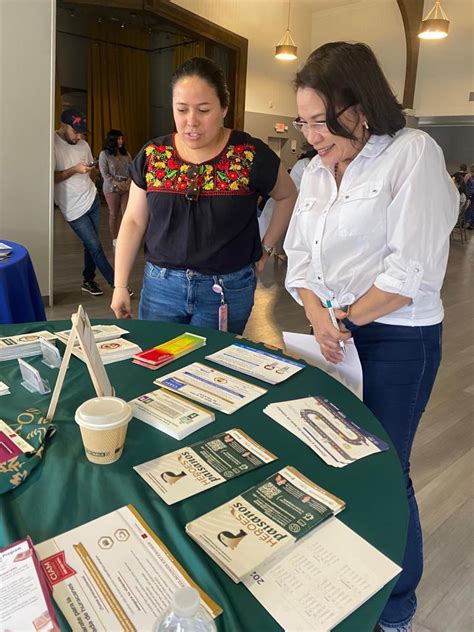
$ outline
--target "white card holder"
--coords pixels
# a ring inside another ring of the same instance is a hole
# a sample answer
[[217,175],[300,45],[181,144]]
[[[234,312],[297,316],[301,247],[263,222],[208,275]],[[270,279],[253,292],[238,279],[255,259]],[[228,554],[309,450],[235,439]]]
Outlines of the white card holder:
[[55,345],[48,341],[41,339],[40,342],[42,354],[42,363],[52,369],[60,367],[61,363],[61,357],[60,353],[58,349]]
[[47,394],[51,392],[50,386],[48,380],[42,378],[38,370],[28,363],[20,358],[18,360],[23,381],[20,383],[24,388],[33,393]]

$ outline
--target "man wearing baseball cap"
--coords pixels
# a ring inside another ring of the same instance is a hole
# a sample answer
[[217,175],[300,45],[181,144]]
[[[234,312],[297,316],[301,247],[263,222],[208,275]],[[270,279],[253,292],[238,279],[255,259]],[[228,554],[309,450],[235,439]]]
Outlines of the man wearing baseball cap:
[[103,295],[103,291],[95,281],[96,266],[109,284],[113,288],[114,280],[114,272],[103,250],[99,237],[99,224],[100,204],[96,186],[91,178],[94,162],[90,147],[82,137],[83,133],[87,132],[87,123],[84,114],[74,109],[67,109],[62,113],[60,129],[55,132],[54,141],[55,162],[54,183],[55,202],[71,227],[84,244],[84,263],[82,291],[93,296]]

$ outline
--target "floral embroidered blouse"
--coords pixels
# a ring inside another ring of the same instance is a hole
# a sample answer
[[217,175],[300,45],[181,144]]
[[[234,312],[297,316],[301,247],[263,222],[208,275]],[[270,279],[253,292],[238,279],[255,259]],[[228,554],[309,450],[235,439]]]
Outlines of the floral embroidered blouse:
[[[136,156],[130,168],[130,175],[136,185],[146,191],[150,217],[145,239],[145,258],[159,267],[193,270],[205,274],[224,274],[233,272],[259,260],[262,253],[257,218],[257,200],[259,195],[267,196],[276,184],[280,159],[265,143],[243,132],[233,130],[223,151],[208,162],[193,166],[181,158],[174,143],[174,135],[163,136],[149,141]],[[197,195],[188,195],[191,185],[197,185]],[[188,169],[193,176],[188,179]]]

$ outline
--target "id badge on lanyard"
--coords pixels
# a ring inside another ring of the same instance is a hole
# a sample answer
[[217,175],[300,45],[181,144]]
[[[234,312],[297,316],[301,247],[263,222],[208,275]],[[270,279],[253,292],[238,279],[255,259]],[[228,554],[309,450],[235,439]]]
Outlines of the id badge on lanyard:
[[225,301],[223,287],[218,283],[216,281],[212,287],[213,291],[220,295],[221,299],[221,303],[218,309],[218,325],[219,331],[228,332],[228,305]]

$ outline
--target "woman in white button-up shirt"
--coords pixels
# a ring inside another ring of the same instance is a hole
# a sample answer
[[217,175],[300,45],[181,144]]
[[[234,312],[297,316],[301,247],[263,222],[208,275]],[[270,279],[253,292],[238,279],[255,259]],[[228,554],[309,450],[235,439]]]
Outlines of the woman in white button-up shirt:
[[[421,530],[414,493],[409,474],[409,456],[416,428],[429,398],[441,357],[441,324],[443,313],[440,292],[447,265],[449,236],[458,215],[458,194],[446,170],[443,154],[431,137],[421,131],[405,128],[405,118],[371,50],[366,45],[338,42],[325,45],[313,52],[296,78],[298,117],[295,123],[318,153],[305,170],[298,199],[284,245],[288,258],[287,289],[304,308],[325,358],[333,363],[342,361],[340,342],[353,337],[361,359],[364,381],[364,401],[385,427],[398,453],[406,479],[410,516],[403,571],[378,623],[382,630],[396,629],[409,631],[416,606],[415,589],[422,575]],[[332,301],[341,331],[334,327],[325,306],[327,300]]]

